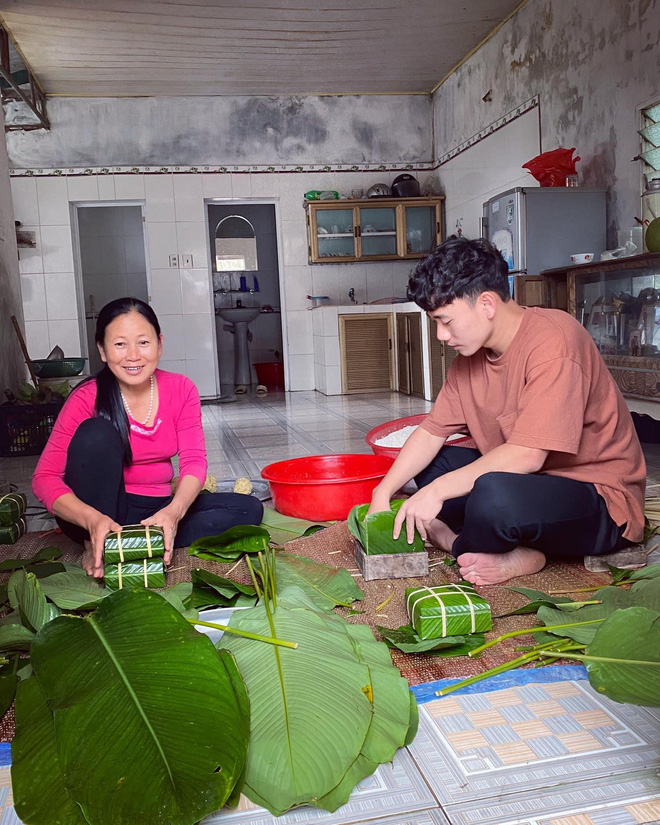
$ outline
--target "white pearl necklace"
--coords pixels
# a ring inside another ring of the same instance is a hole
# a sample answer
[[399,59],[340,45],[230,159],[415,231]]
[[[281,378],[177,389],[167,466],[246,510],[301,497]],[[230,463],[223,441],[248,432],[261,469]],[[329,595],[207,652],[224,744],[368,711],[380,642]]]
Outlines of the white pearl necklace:
[[[137,422],[144,426],[147,424],[151,417],[153,409],[154,395],[154,375],[152,374],[150,378],[150,399],[148,411],[146,418],[141,422]],[[121,397],[127,413],[130,417],[137,421],[135,417],[132,413],[129,405],[124,395],[120,390]]]

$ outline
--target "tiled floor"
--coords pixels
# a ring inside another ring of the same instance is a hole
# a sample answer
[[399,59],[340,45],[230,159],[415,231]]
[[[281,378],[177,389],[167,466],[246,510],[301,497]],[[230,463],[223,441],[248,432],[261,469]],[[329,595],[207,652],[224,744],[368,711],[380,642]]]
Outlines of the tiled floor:
[[[299,825],[318,822],[338,825],[536,825],[660,825],[660,710],[614,704],[593,692],[586,681],[561,681],[548,684],[525,684],[489,692],[449,696],[420,706],[420,731],[414,743],[357,788],[348,804],[333,814],[304,807],[277,819],[243,799],[236,812],[220,812],[204,820],[209,825]],[[428,402],[392,394],[328,397],[316,393],[274,394],[203,408],[210,471],[220,479],[244,476],[259,478],[261,467],[284,458],[332,452],[369,452],[363,436],[378,423],[428,410]],[[27,487],[36,459],[0,459],[0,475]],[[12,806],[8,768],[0,768],[0,825],[20,825]],[[660,480],[660,448],[646,450],[650,475]]]

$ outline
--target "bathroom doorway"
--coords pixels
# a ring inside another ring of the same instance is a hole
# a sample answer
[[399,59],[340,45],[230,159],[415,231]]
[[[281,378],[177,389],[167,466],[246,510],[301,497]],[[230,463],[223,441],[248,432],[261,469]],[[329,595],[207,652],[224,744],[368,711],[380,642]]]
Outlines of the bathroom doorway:
[[121,297],[130,296],[148,302],[148,288],[143,213],[143,205],[115,203],[74,204],[74,228],[77,247],[77,283],[80,306],[83,310],[83,340],[86,345],[90,373],[96,373],[102,365],[95,341],[96,319],[101,308],[108,302]]
[[[267,375],[272,388],[272,376],[280,374],[283,354],[282,316],[280,298],[280,279],[275,204],[216,203],[210,202],[208,206],[209,241],[216,324],[216,336],[220,384],[223,392],[234,392],[234,348],[235,336],[231,331],[232,325],[221,318],[218,311],[224,308],[239,306],[260,308],[260,312],[249,324],[249,360],[251,364],[280,364],[278,368],[272,367],[258,368],[261,376]],[[261,382],[253,365],[251,371],[251,384],[255,387]]]

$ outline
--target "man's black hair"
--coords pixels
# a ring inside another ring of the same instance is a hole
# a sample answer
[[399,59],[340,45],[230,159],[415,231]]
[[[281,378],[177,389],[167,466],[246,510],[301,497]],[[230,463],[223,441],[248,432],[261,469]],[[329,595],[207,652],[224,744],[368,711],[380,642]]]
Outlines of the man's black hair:
[[429,313],[458,299],[463,298],[474,302],[483,291],[495,292],[504,302],[510,299],[507,264],[498,249],[486,239],[470,239],[454,236],[439,245],[429,256],[419,262],[410,277],[408,285],[408,297]]

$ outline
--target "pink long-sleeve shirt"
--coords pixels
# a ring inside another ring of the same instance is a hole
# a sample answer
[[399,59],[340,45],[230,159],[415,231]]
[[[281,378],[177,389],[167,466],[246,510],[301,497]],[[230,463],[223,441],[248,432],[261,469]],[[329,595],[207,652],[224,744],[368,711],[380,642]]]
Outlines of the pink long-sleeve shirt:
[[[159,398],[153,426],[147,428],[129,417],[133,463],[124,469],[125,489],[129,493],[147,496],[166,496],[171,494],[171,481],[173,477],[172,457],[179,455],[179,476],[192,475],[203,484],[206,478],[207,462],[201,418],[201,405],[198,392],[193,382],[185,376],[157,369],[155,373]],[[75,389],[67,400],[57,419],[52,433],[35,469],[32,485],[33,492],[52,513],[52,504],[57,498],[72,491],[64,482],[67,453],[70,441],[81,422],[95,416],[96,382],[92,380]]]

